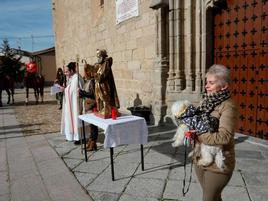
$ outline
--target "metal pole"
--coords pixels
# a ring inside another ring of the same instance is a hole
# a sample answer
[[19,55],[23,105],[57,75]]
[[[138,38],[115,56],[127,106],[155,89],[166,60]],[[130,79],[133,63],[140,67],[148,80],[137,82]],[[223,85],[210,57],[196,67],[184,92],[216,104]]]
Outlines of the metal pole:
[[84,144],[84,149],[85,161],[87,162],[88,161],[87,156],[86,143],[85,129],[85,124],[83,119],[82,121],[83,135],[84,142],[80,144]]
[[140,145],[141,155],[141,163],[142,171],[144,171],[144,157],[143,148],[143,144]]
[[114,169],[113,156],[113,147],[110,147],[110,153],[111,167],[112,181],[116,180],[114,178]]
[[[80,89],[79,80],[80,76],[79,75],[79,56],[77,53],[76,58],[76,63],[77,79],[77,85],[78,89]],[[81,131],[82,130],[78,129],[78,133],[80,137],[81,154],[82,153],[83,155],[83,142],[82,138]],[[79,115],[81,114],[80,109],[80,98],[78,94],[77,99],[78,104],[77,108],[78,106],[78,111]],[[86,138],[83,140],[86,141]],[[85,151],[86,153],[86,150]]]
[[78,84],[77,82],[78,86],[78,90],[80,88],[79,85],[79,56],[77,53],[76,58],[76,65],[78,78]]

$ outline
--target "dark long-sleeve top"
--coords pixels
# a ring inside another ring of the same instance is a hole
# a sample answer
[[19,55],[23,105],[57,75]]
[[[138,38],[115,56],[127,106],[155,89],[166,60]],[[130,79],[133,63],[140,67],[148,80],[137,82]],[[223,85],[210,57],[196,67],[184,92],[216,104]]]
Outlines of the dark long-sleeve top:
[[79,94],[80,97],[83,98],[88,98],[95,99],[95,83],[94,79],[92,79],[88,80],[88,83],[84,84],[88,86],[85,86],[85,89],[80,89]]

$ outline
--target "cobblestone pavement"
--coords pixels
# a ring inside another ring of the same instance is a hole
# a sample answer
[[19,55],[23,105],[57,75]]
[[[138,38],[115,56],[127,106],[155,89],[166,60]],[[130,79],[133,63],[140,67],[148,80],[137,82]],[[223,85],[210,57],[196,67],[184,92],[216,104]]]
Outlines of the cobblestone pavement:
[[60,131],[61,115],[61,110],[58,109],[58,105],[55,96],[51,96],[49,90],[51,88],[45,88],[44,95],[44,103],[35,104],[35,98],[33,92],[29,93],[29,98],[30,102],[26,107],[25,102],[25,89],[16,89],[14,97],[15,101],[14,108],[16,115],[17,120],[19,121],[23,130],[24,135],[30,135],[56,133]]

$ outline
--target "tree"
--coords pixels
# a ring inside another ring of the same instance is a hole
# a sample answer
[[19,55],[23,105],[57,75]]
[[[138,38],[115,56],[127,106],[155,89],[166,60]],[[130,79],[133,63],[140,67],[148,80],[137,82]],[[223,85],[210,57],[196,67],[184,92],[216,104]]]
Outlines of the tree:
[[1,64],[0,69],[0,77],[5,76],[9,76],[15,79],[15,81],[19,82],[23,81],[24,73],[24,68],[23,71],[21,67],[22,65],[21,61],[20,63],[21,56],[18,56],[12,48],[10,48],[9,43],[7,39],[4,39],[1,47],[0,48],[1,52],[0,61]]
[[9,44],[8,39],[3,39],[2,47],[0,48],[1,50],[1,54],[2,52],[3,56],[7,57],[14,58],[15,54],[14,53],[10,47]]

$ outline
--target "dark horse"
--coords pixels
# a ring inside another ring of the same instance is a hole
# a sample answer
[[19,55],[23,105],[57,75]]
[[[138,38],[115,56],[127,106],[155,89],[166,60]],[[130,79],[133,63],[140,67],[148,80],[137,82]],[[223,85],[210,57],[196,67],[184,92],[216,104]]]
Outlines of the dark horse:
[[15,82],[13,78],[7,75],[4,76],[1,76],[0,79],[0,107],[2,107],[2,90],[5,90],[6,91],[8,95],[8,99],[7,104],[10,104],[10,100],[12,95],[12,104],[14,104],[14,82]]
[[30,73],[26,72],[26,75],[24,79],[24,83],[26,90],[26,105],[28,104],[29,100],[29,88],[33,88],[34,90],[35,100],[37,105],[39,101],[39,96],[41,97],[41,101],[43,104],[43,100],[44,84],[45,80],[43,75],[39,75],[35,73]]

